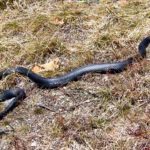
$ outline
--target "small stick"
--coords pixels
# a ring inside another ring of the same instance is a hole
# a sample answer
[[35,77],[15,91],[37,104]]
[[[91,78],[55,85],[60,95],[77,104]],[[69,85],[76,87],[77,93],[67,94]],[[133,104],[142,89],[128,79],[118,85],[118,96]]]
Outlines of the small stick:
[[37,106],[50,111],[55,112],[55,111],[41,104],[37,104],[36,106]]
[[94,150],[90,144],[88,143],[86,139],[84,139],[84,140],[86,144],[89,148],[90,150]]

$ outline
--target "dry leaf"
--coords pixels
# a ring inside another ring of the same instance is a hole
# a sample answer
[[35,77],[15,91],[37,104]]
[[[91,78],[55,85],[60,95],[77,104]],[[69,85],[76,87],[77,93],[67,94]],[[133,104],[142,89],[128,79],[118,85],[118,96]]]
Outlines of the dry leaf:
[[59,58],[57,58],[48,63],[44,64],[40,64],[33,67],[32,70],[33,72],[38,73],[46,71],[53,71],[57,69],[58,67],[59,69],[60,62]]
[[58,25],[63,25],[64,23],[63,19],[57,18],[56,18],[52,21],[51,21],[53,24]]
[[122,0],[118,1],[118,2],[120,6],[124,6],[128,4],[128,1],[126,0]]

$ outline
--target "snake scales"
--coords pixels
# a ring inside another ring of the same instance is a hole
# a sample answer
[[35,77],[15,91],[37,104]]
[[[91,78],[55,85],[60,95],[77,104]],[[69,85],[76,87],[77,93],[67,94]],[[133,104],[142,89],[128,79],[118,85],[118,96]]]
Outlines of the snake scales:
[[[125,60],[117,62],[112,63],[98,64],[90,64],[76,69],[62,76],[53,78],[45,78],[35,73],[34,73],[28,69],[23,67],[18,67],[6,69],[0,72],[0,79],[1,79],[13,73],[17,73],[27,77],[32,81],[42,88],[55,88],[66,85],[68,82],[76,80],[83,75],[91,72],[102,73],[100,74],[110,73],[112,74],[119,73],[125,70],[129,65],[133,64],[136,56],[135,57],[131,57]],[[0,94],[0,102],[3,102],[9,99],[13,98],[13,99],[0,114],[0,120],[2,119],[11,111],[16,107],[17,107],[20,102],[26,97],[26,95],[23,89],[19,88],[13,88],[15,89],[11,89],[3,91],[4,92]],[[137,56],[138,56],[141,58],[145,58],[146,56],[146,49],[148,46],[150,42],[150,36],[145,38],[140,42],[140,43],[138,47],[138,52]]]

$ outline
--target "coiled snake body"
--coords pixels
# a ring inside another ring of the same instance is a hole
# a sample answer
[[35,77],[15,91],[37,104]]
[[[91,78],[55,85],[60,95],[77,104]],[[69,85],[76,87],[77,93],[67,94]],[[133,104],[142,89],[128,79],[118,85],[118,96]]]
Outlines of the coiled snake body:
[[[134,61],[134,57],[131,57],[126,60],[118,62],[113,63],[97,64],[90,64],[76,69],[62,76],[54,78],[46,78],[42,77],[23,67],[10,68],[2,71],[0,73],[0,79],[1,79],[13,73],[18,73],[22,75],[27,77],[39,86],[39,87],[44,88],[56,88],[67,84],[68,82],[79,79],[82,75],[92,72],[100,73],[102,74],[109,73],[113,74],[115,73],[119,73],[123,71],[127,68],[127,66],[133,63]],[[2,119],[20,103],[26,96],[24,90],[20,88],[17,88],[13,89],[5,90],[0,96],[0,102],[2,102],[11,98],[14,98],[2,112],[0,112],[0,120]],[[150,37],[147,37],[143,39],[139,45],[138,50],[139,53],[137,55],[141,58],[145,58],[146,56],[146,49],[148,46],[150,42]]]

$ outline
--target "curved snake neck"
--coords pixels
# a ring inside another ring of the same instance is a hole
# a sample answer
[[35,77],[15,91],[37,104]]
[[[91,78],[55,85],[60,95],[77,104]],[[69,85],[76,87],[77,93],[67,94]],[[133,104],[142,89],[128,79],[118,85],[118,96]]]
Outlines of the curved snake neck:
[[[119,73],[125,70],[127,67],[128,66],[134,62],[135,58],[136,57],[131,57],[127,59],[122,61],[112,63],[96,64],[91,64],[83,66],[72,71],[62,76],[53,78],[45,78],[33,72],[28,69],[23,67],[19,67],[11,68],[4,70],[0,72],[0,79],[1,79],[13,73],[18,73],[22,75],[27,77],[39,86],[39,87],[44,88],[55,88],[66,85],[68,83],[71,81],[77,80],[82,76],[88,73],[93,72],[104,74],[107,73],[116,74],[114,73]],[[25,98],[25,93],[23,89],[19,88],[14,88],[16,89],[10,89],[3,92],[0,96],[0,102],[2,102],[11,98],[13,98],[13,99],[9,105],[0,113],[0,119],[2,119],[19,104],[19,102]],[[150,42],[150,37],[145,37],[140,43],[138,47],[138,52],[139,52],[137,56],[143,58],[147,57],[146,56],[146,49],[148,46]]]

